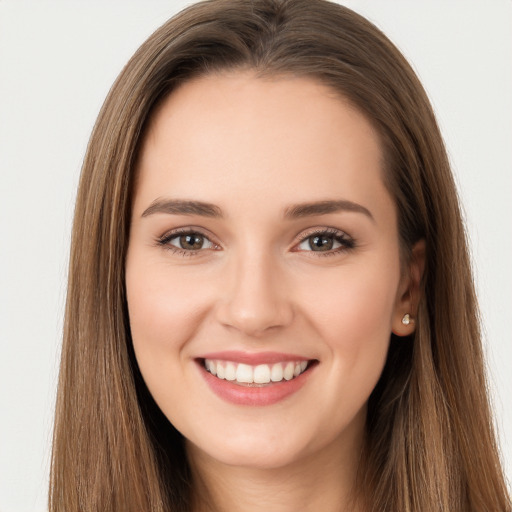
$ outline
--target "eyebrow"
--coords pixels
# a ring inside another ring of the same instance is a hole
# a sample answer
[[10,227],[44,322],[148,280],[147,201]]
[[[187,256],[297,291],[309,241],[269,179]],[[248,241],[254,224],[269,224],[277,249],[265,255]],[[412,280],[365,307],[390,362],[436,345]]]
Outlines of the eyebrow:
[[196,215],[215,218],[219,218],[223,217],[222,210],[217,206],[213,204],[199,201],[171,199],[160,199],[162,198],[154,200],[149,207],[142,213],[142,218],[157,213],[162,213],[180,215]]
[[327,200],[315,202],[304,203],[293,205],[285,209],[285,213],[284,215],[286,219],[294,219],[311,216],[322,215],[344,211],[359,213],[363,214],[374,221],[374,217],[368,209],[357,203],[347,200]]
[[[224,218],[222,210],[216,205],[206,202],[191,200],[167,199],[159,198],[152,202],[150,206],[142,213],[142,218],[157,213],[162,213],[178,215],[195,215],[213,218]],[[359,213],[363,214],[374,221],[374,217],[368,209],[357,203],[347,200],[324,200],[322,201],[310,202],[291,205],[285,208],[284,213],[284,218],[290,220],[312,216],[316,216],[345,211]]]

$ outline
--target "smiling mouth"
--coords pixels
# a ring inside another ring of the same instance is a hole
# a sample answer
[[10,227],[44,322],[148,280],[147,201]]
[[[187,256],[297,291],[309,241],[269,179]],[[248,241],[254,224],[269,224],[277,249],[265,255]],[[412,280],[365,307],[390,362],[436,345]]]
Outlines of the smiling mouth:
[[211,359],[203,359],[202,363],[206,371],[221,380],[225,380],[241,386],[252,387],[262,387],[287,381],[293,380],[309,369],[316,361],[312,360],[308,361],[292,361],[278,362],[270,364],[264,364],[252,365],[230,361]]

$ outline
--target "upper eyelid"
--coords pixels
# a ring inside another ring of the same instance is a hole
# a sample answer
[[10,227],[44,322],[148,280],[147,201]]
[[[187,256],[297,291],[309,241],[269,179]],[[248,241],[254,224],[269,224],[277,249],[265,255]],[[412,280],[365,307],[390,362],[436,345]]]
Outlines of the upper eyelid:
[[219,245],[214,236],[207,230],[203,230],[202,228],[190,226],[188,227],[178,228],[166,231],[165,233],[157,238],[158,241],[165,241],[184,234],[198,234],[206,238],[211,242],[215,244]]
[[298,239],[303,240],[315,234],[324,234],[324,233],[332,235],[336,235],[345,236],[351,238],[346,232],[340,229],[331,227],[317,227],[313,228],[309,228],[301,232],[297,237]]
[[337,236],[344,239],[354,241],[353,237],[346,232],[340,229],[331,227],[319,227],[317,228],[311,228],[301,232],[295,239],[293,246],[304,241],[308,238],[315,235],[326,234],[333,236]]

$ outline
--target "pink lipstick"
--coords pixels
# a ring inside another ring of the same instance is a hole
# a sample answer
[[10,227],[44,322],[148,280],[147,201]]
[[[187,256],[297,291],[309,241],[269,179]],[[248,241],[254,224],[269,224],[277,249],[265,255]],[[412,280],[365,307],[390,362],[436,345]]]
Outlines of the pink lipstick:
[[206,354],[196,360],[201,374],[213,392],[223,400],[239,405],[261,406],[274,404],[283,400],[298,391],[306,383],[313,367],[319,362],[297,355],[271,352],[251,353],[236,351],[226,351]]

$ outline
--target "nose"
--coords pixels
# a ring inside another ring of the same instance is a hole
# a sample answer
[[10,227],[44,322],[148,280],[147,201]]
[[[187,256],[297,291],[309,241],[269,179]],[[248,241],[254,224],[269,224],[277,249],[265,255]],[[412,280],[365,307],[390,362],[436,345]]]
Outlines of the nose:
[[260,255],[254,254],[249,257],[241,257],[232,267],[228,273],[226,280],[222,283],[222,299],[218,302],[217,315],[220,324],[233,328],[250,337],[260,337],[269,331],[288,326],[293,320],[294,310],[291,298],[291,292],[279,267],[268,255]]

